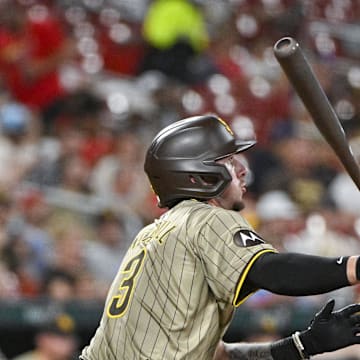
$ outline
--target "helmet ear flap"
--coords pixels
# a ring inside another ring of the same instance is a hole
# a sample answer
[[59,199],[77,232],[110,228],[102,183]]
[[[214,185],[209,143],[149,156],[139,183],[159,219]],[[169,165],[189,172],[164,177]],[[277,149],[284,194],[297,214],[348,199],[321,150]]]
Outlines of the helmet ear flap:
[[[225,165],[215,163],[205,162],[198,166],[198,169],[192,168],[190,171],[190,167],[186,170],[182,171],[174,170],[170,172],[167,184],[159,183],[158,189],[164,194],[161,198],[161,203],[163,203],[165,199],[178,199],[182,198],[209,199],[217,196],[223,192],[232,179],[231,175]],[[177,192],[169,192],[168,187],[173,187],[174,182],[176,184]],[[181,192],[182,196],[178,197]],[[159,195],[158,191],[155,192]]]
[[214,186],[219,180],[218,176],[211,175],[205,174],[207,175],[189,175],[190,179],[190,182],[193,184],[197,184],[200,186]]

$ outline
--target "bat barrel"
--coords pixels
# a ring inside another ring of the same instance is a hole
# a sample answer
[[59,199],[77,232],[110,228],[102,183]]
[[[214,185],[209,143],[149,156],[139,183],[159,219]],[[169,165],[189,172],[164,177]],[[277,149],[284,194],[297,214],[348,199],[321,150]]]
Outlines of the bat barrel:
[[306,107],[313,119],[315,124],[324,137],[337,155],[340,160],[360,191],[360,169],[358,164],[347,141],[344,131],[339,120],[322,87],[313,72],[297,41],[290,37],[284,37],[277,41],[274,46],[274,54],[288,78]]
[[277,41],[274,46],[274,51],[277,58],[279,58],[291,56],[291,54],[295,52],[299,47],[299,45],[293,38],[289,37],[284,37]]

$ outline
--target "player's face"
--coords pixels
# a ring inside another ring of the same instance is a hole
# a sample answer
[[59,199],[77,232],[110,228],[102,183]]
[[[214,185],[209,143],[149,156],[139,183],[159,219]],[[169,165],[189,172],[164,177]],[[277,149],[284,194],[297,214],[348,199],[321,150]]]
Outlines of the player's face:
[[225,190],[216,200],[217,204],[223,208],[238,211],[242,210],[244,207],[243,197],[246,190],[246,184],[245,177],[246,179],[247,169],[243,156],[239,154],[235,154],[225,158],[218,161],[218,163],[225,165],[232,177],[232,180],[228,186]]

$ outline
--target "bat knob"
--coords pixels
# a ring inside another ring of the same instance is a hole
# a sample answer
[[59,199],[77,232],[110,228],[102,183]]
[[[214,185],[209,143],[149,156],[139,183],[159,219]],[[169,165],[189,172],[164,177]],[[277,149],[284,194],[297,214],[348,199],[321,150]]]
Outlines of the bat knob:
[[280,58],[287,57],[291,55],[298,50],[299,46],[298,42],[294,39],[290,37],[283,37],[275,43],[274,48],[274,53],[277,58]]

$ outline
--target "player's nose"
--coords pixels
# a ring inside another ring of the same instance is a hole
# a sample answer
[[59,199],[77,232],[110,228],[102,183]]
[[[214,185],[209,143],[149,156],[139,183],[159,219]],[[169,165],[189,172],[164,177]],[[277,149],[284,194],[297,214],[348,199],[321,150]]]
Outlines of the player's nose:
[[241,161],[241,158],[237,156],[235,156],[233,162],[234,160],[235,173],[238,178],[245,177],[248,171],[247,167],[243,161]]

